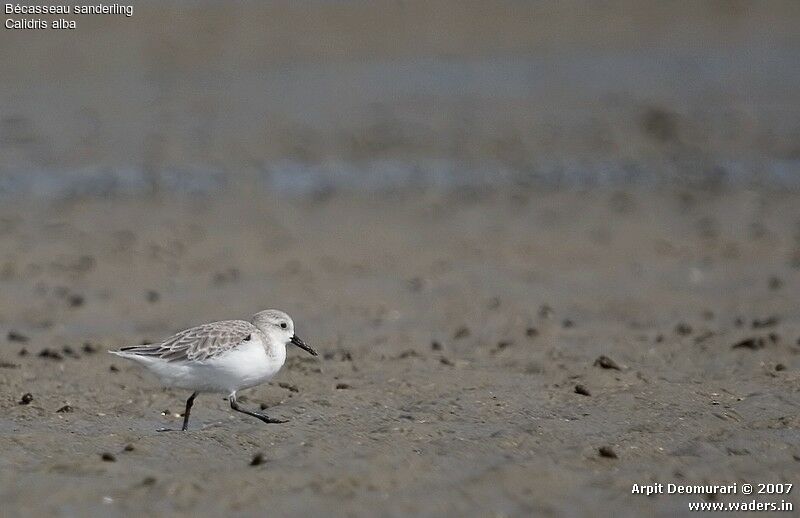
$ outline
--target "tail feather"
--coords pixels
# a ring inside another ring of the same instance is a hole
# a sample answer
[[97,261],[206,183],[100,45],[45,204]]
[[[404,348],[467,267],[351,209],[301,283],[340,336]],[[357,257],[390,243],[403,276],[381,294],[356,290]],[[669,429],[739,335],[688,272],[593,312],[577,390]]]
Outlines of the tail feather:
[[109,353],[125,358],[132,359],[144,359],[150,357],[159,356],[159,353],[152,347],[141,345],[137,346],[128,346],[122,347],[118,350],[108,350]]
[[108,351],[121,356],[129,356],[133,355],[140,356],[159,356],[161,352],[158,347],[156,347],[145,345],[138,345],[134,346],[128,346],[122,347],[117,351]]

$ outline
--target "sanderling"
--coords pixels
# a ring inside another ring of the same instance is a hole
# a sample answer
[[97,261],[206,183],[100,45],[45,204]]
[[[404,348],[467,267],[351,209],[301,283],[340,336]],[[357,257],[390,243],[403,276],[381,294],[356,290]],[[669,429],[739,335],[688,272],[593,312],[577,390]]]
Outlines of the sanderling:
[[111,353],[140,363],[156,374],[164,385],[194,391],[186,402],[182,431],[187,430],[191,408],[199,392],[226,393],[232,409],[257,418],[266,423],[282,423],[287,421],[269,417],[261,413],[242,408],[237,401],[236,392],[268,381],[279,371],[286,359],[286,344],[291,343],[315,356],[316,352],[295,335],[293,321],[286,313],[276,310],[265,310],[255,314],[250,321],[233,320],[208,323],[182,331],[158,344],[124,347]]

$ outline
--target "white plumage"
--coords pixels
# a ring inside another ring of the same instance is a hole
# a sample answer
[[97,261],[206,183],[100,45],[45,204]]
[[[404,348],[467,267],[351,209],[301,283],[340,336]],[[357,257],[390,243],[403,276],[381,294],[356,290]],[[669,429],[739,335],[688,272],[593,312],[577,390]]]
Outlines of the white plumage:
[[236,391],[264,383],[273,377],[284,364],[286,357],[286,345],[291,343],[316,356],[316,352],[295,335],[293,321],[286,313],[276,310],[266,310],[255,314],[250,322],[239,320],[222,321],[205,324],[182,331],[157,344],[126,347],[111,353],[137,362],[155,374],[163,385],[191,390],[193,394],[187,401],[182,430],[187,430],[190,412],[195,396],[201,392],[215,392],[227,394],[232,408],[268,423],[283,422],[260,413],[242,409],[236,400]]

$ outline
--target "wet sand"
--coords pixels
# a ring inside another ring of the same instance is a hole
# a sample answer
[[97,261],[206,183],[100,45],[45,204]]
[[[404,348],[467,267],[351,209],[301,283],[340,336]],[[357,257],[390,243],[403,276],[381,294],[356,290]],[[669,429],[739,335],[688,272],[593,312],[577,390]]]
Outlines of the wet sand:
[[[703,497],[631,495],[632,483],[800,482],[798,432],[800,324],[796,303],[800,277],[800,204],[795,194],[759,192],[463,192],[448,195],[414,192],[369,196],[336,194],[300,199],[265,199],[236,193],[186,200],[129,199],[10,203],[0,208],[0,496],[8,516],[264,515],[401,516],[656,515],[688,514],[687,503]],[[299,333],[322,354],[318,360],[292,349],[286,366],[270,384],[242,392],[242,402],[292,422],[271,426],[231,411],[219,395],[201,395],[195,404],[189,433],[156,433],[159,426],[178,426],[186,392],[161,389],[136,366],[105,353],[106,349],[157,339],[199,322],[248,316],[268,306],[284,309],[294,317]]]
[[507,185],[608,186],[693,184],[742,187],[753,184],[798,187],[800,121],[800,4],[795,0],[760,2],[665,2],[657,0],[571,0],[548,4],[518,1],[410,0],[259,2],[136,0],[134,16],[73,16],[79,27],[71,31],[0,30],[0,196],[210,191],[258,179],[272,191],[306,192],[331,187],[357,190],[415,185]]

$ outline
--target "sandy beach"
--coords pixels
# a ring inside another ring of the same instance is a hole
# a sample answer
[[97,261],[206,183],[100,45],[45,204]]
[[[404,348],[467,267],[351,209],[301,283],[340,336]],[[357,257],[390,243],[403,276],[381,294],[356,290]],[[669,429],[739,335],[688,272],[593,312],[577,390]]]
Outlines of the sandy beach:
[[[280,198],[233,192],[202,198],[141,197],[4,204],[0,210],[0,494],[4,515],[343,516],[479,516],[682,515],[703,496],[631,494],[632,484],[800,482],[798,433],[800,322],[796,305],[800,263],[800,205],[796,194],[761,191],[516,191],[502,190],[402,191],[377,195],[330,193],[316,197]],[[162,389],[137,366],[105,353],[110,348],[160,339],[180,329],[211,320],[243,318],[270,306],[292,314],[300,334],[321,353],[318,360],[292,349],[286,366],[270,384],[242,392],[242,402],[292,421],[270,426],[231,411],[220,395],[201,395],[195,404],[189,433],[156,433],[158,426],[178,426],[187,392]],[[798,501],[791,495],[719,496],[719,500]]]
[[[374,517],[685,516],[698,503],[800,504],[797,493],[743,494],[744,484],[800,484],[800,312],[800,1],[687,1],[351,0],[296,2],[132,0],[130,14],[5,14],[9,20],[71,21],[75,29],[3,29],[0,38],[0,517],[91,516]],[[319,358],[290,347],[287,364],[270,383],[239,393],[241,404],[290,422],[270,425],[232,411],[221,393],[198,396],[187,433],[157,433],[160,427],[180,427],[187,391],[160,388],[152,376],[107,350],[161,340],[180,330],[210,321],[242,319],[268,307],[285,310]],[[635,488],[674,484],[736,487],[731,494],[639,494]]]

